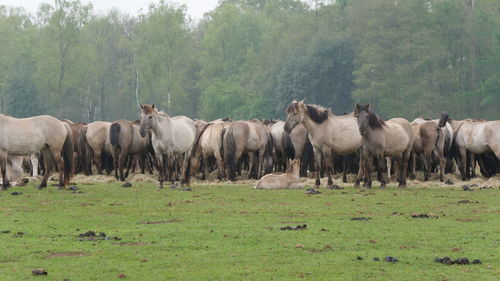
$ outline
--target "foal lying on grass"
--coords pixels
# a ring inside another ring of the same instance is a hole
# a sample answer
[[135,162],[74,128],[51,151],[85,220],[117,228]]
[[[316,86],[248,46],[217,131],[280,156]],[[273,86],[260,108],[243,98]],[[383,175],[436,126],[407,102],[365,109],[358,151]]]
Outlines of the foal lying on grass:
[[300,173],[300,160],[293,160],[290,164],[290,170],[286,173],[278,175],[270,174],[266,175],[260,179],[254,188],[259,189],[269,189],[292,188],[300,188],[303,186],[299,184]]

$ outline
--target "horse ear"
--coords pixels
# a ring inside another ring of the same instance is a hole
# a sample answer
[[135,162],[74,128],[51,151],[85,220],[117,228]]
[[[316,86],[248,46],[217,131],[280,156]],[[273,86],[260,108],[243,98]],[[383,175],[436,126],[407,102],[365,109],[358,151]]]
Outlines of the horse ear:
[[355,106],[355,111],[359,111],[361,109],[361,105],[358,103],[356,103]]
[[155,104],[152,104],[152,108],[154,109],[155,108]]
[[369,110],[370,104],[369,103],[365,105],[364,108],[367,110]]
[[142,104],[139,104],[140,109],[144,109],[144,108]]

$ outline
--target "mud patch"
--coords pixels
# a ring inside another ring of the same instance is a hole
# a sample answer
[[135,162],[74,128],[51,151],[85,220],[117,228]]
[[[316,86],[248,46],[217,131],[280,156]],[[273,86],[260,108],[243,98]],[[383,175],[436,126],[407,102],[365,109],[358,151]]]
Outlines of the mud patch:
[[46,258],[50,258],[65,257],[77,257],[86,256],[90,256],[90,254],[82,252],[58,252],[56,253],[52,253],[46,256]]
[[116,245],[121,246],[145,246],[150,244],[151,243],[141,242],[119,242],[121,243],[117,243]]
[[145,221],[138,223],[141,224],[157,224],[174,223],[181,222],[180,220],[176,219],[171,219],[171,220],[155,221]]
[[453,260],[450,257],[446,256],[447,257],[440,258],[436,258],[433,260],[437,263],[445,264],[448,265],[452,265],[456,264],[460,265],[477,264],[482,264],[482,262],[478,259],[474,259],[471,263],[467,257],[464,257]]
[[101,232],[98,234],[97,235],[95,231],[88,230],[87,232],[79,234],[79,237],[80,241],[88,240],[86,241],[105,240],[113,240],[118,241],[122,240],[121,238],[113,236],[108,236],[103,232]]
[[465,200],[461,200],[456,203],[458,204],[466,204],[477,203],[481,203],[478,201]]
[[325,245],[324,247],[319,249],[311,248],[304,248],[304,250],[312,253],[321,253],[331,251],[334,249],[329,245]]
[[354,221],[367,221],[372,219],[373,218],[363,217],[354,217],[349,220]]
[[385,262],[388,262],[395,263],[400,261],[396,258],[391,256],[386,256],[384,259]]
[[32,275],[39,276],[44,275],[48,275],[48,274],[47,270],[43,269],[35,269],[33,270],[32,271]]
[[128,188],[132,187],[132,184],[128,182],[123,184],[120,186],[124,188]]
[[296,227],[288,226],[280,227],[280,230],[303,230],[307,229],[307,225],[305,224],[301,225],[297,225]]
[[418,214],[411,214],[411,217],[414,218],[439,218],[439,216],[435,214],[429,213],[422,213]]
[[309,195],[320,194],[321,194],[321,192],[315,189],[311,188],[307,189],[306,189],[305,193]]

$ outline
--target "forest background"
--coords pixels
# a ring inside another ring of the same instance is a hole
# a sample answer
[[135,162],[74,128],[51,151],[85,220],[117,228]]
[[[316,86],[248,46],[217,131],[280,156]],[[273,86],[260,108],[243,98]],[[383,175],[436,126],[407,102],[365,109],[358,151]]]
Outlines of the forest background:
[[384,118],[400,116],[412,119],[419,116],[437,118],[440,111],[448,111],[452,118],[500,119],[500,0],[314,0],[305,2],[294,0],[223,0],[200,20],[194,21],[186,14],[186,7],[167,1],[158,1],[136,16],[112,10],[105,14],[96,13],[91,5],[79,0],[56,0],[40,6],[36,14],[31,14],[20,8],[0,6],[0,112],[17,117],[47,114],[76,121],[134,119],[138,117],[138,103],[154,103],[171,115],[182,115],[210,120],[226,116],[234,119],[269,118],[285,118],[284,109],[291,100],[298,99],[332,108],[336,114],[352,112],[354,102],[371,103]]

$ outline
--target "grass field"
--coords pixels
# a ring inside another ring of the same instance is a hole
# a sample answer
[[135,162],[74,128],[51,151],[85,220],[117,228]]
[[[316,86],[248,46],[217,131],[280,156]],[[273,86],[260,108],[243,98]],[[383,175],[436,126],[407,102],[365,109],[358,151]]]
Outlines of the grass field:
[[[499,280],[500,274],[500,188],[465,191],[460,187],[409,188],[404,190],[391,186],[384,190],[376,188],[370,190],[347,188],[340,190],[320,189],[322,194],[306,195],[303,190],[254,190],[246,186],[228,185],[193,186],[191,191],[167,188],[159,192],[153,183],[134,183],[132,188],[122,188],[120,183],[98,183],[91,185],[78,185],[82,193],[54,189],[36,190],[33,184],[23,187],[16,187],[0,193],[0,280],[236,280]],[[483,264],[465,265],[446,265],[433,262],[435,257],[480,259]],[[110,240],[79,238],[79,234],[90,230],[106,233]],[[294,226],[307,224],[306,230],[279,230],[285,226]],[[48,276],[33,276],[32,269],[41,268],[48,272]],[[398,258],[398,263],[384,262],[386,255]],[[412,218],[424,213],[431,218]],[[10,195],[15,191],[24,193],[20,195]]]

